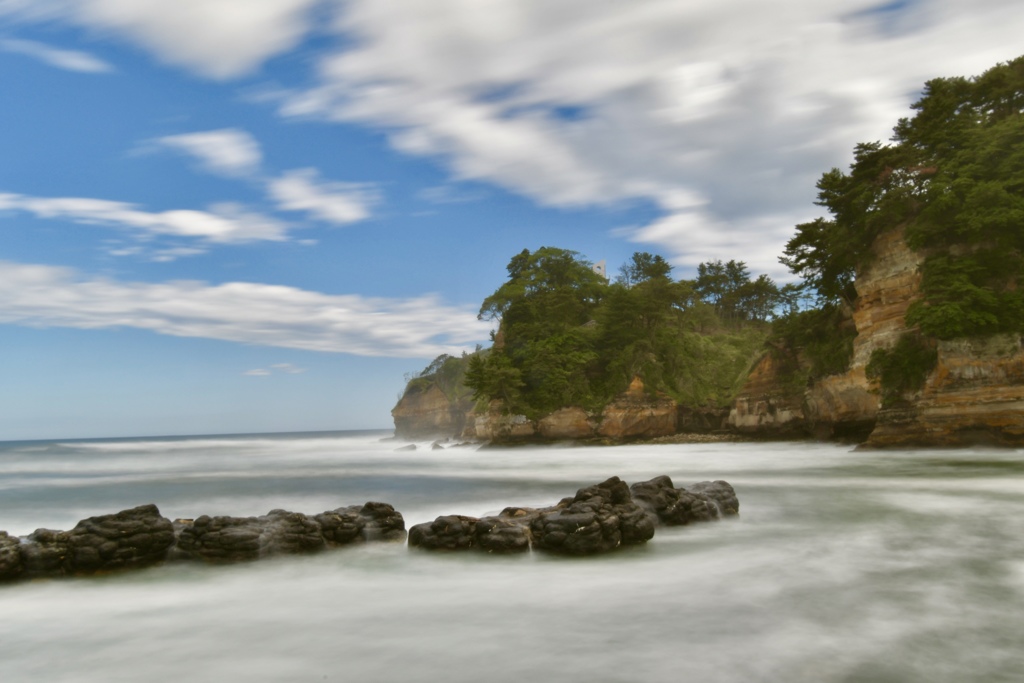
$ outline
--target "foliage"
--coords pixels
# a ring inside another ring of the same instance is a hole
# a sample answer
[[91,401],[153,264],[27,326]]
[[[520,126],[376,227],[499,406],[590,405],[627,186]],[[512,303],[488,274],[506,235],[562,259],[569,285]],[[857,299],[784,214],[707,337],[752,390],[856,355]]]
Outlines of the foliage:
[[[511,259],[508,280],[482,304],[480,317],[500,320],[493,349],[470,359],[464,382],[481,402],[500,398],[508,409],[534,418],[572,404],[597,411],[625,389],[634,377],[641,377],[649,391],[662,391],[688,404],[725,404],[731,399],[765,336],[767,327],[762,323],[782,301],[779,291],[766,275],[752,281],[743,262],[700,264],[699,273],[725,272],[730,278],[720,289],[703,281],[672,280],[671,265],[660,256],[639,251],[623,266],[615,283],[608,284],[575,252],[545,247],[534,252],[524,251]],[[730,315],[727,329],[716,308]]]
[[858,145],[848,174],[833,168],[818,180],[818,203],[832,215],[799,225],[780,260],[818,292],[823,302],[853,301],[855,273],[871,259],[871,246],[882,231],[903,228],[909,245],[924,254],[922,290],[923,299],[908,310],[907,324],[918,326],[925,335],[944,339],[1024,330],[1024,294],[1019,287],[1024,265],[1024,57],[994,67],[977,78],[940,78],[927,82],[922,98],[912,106],[916,115],[898,121],[891,144],[871,143]]
[[856,330],[841,304],[825,303],[822,307],[800,311],[795,310],[776,320],[773,325],[771,338],[776,349],[799,350],[805,358],[808,366],[807,378],[814,379],[846,371],[851,361]]
[[883,407],[889,407],[897,403],[909,392],[920,390],[923,386],[928,374],[937,364],[937,350],[917,333],[905,333],[891,349],[877,349],[873,351],[869,362],[865,370],[868,378],[878,380],[881,388]]

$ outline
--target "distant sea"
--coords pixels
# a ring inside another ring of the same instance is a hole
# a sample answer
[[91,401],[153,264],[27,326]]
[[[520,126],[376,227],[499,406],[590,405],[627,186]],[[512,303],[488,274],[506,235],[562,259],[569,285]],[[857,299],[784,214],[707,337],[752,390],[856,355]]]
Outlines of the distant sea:
[[39,527],[69,529],[83,518],[153,502],[169,518],[206,514],[259,515],[277,507],[310,513],[376,500],[392,503],[411,525],[449,512],[481,516],[510,505],[545,506],[614,474],[631,483],[667,473],[678,486],[713,478],[732,482],[741,503],[739,520],[660,530],[648,545],[595,558],[569,559],[534,554],[512,557],[417,552],[402,545],[371,544],[315,555],[223,567],[176,564],[121,575],[0,585],[0,681],[9,682],[337,681],[452,683],[548,681],[624,682],[987,682],[1024,680],[1024,452],[995,450],[854,452],[848,446],[808,443],[747,443],[431,450],[428,441],[409,452],[386,431],[15,442],[0,442],[0,529],[22,536]]

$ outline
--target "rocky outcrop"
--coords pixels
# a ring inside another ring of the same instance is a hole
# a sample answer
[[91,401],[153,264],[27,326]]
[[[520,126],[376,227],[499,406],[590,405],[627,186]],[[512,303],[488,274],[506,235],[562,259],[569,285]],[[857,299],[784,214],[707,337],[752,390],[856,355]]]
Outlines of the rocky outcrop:
[[541,512],[531,521],[530,528],[534,546],[540,550],[569,555],[589,555],[608,552],[620,547],[644,543],[654,537],[654,521],[643,508],[633,502],[628,485],[617,477],[612,477],[604,482],[579,490],[570,503],[560,509]]
[[646,393],[642,379],[635,377],[625,392],[614,400],[604,410],[598,432],[603,437],[618,440],[645,438],[652,438],[674,434],[676,430],[678,416],[676,402],[665,394],[650,395]]
[[660,523],[670,526],[684,525],[694,522],[714,520],[724,516],[738,515],[739,503],[734,490],[727,482],[721,481],[698,483],[689,488],[675,488],[670,478],[664,475],[647,481],[633,484],[630,488],[633,499],[656,516]]
[[596,425],[585,410],[579,407],[568,407],[557,410],[538,421],[537,432],[545,439],[583,439],[593,437],[596,433]]
[[396,435],[402,438],[415,439],[422,439],[459,435],[464,429],[467,412],[473,407],[465,401],[451,401],[436,384],[413,380],[408,384],[405,392],[392,412]]
[[80,522],[70,531],[39,529],[26,537],[16,538],[0,530],[0,581],[90,574],[147,567],[168,560],[199,560],[211,563],[232,563],[280,555],[302,554],[362,541],[403,541],[406,535],[403,516],[389,504],[369,502],[364,505],[341,508],[312,517],[296,512],[274,510],[262,517],[202,516],[193,520],[170,520],[161,516],[155,505],[145,505],[113,514],[89,518]]
[[674,400],[663,394],[651,395],[646,392],[642,380],[637,376],[622,394],[606,406],[600,415],[590,413],[578,406],[564,407],[537,420],[531,420],[524,415],[509,414],[501,401],[492,401],[486,412],[475,415],[473,432],[463,432],[463,437],[500,443],[600,438],[613,441],[624,441],[652,438],[675,434],[678,420],[678,408]]
[[851,322],[856,328],[851,365],[845,373],[821,378],[809,386],[793,383],[799,375],[801,359],[784,350],[775,350],[766,354],[753,370],[736,400],[729,418],[730,425],[738,431],[754,435],[780,438],[811,435],[820,438],[847,438],[862,441],[875,426],[880,406],[879,395],[864,373],[874,349],[891,347],[906,330],[904,317],[909,306],[919,298],[921,256],[909,248],[904,240],[902,229],[882,234],[873,246],[874,258],[857,276],[856,287],[858,296],[851,312]]
[[1018,335],[1001,335],[984,339],[962,339],[938,342],[938,361],[922,390],[900,405],[879,411],[877,425],[865,445],[873,447],[996,445],[1024,447],[1024,344]]
[[732,487],[722,481],[699,483],[687,489],[674,489],[670,477],[662,476],[630,487],[617,477],[579,490],[574,497],[564,499],[555,505],[541,509],[513,507],[506,508],[497,516],[479,519],[462,515],[443,515],[430,522],[414,525],[409,532],[409,547],[448,551],[477,550],[493,553],[523,552],[529,549],[568,555],[589,555],[606,553],[621,547],[644,543],[653,537],[658,524],[677,525],[700,521],[707,521],[738,514],[739,504]]
[[909,306],[920,298],[922,256],[906,246],[901,229],[882,234],[873,246],[874,260],[858,274],[856,285],[858,296],[851,315],[857,331],[850,368],[843,374],[822,378],[806,388],[792,387],[793,365],[779,360],[780,354],[767,354],[751,374],[730,414],[730,422],[735,429],[758,435],[784,436],[802,433],[822,438],[851,438],[875,447],[993,445],[1024,446],[1024,346],[1019,334],[937,342],[937,363],[920,390],[893,406],[882,409],[877,388],[864,374],[874,350],[892,348],[907,330],[905,316]]

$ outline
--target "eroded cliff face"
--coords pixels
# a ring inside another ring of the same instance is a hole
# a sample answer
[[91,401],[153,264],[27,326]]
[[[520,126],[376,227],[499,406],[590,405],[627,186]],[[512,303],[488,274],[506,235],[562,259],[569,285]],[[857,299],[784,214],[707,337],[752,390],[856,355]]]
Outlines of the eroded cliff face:
[[977,443],[1024,445],[1024,350],[1019,335],[938,342],[938,364],[928,377],[922,390],[908,397],[902,406],[882,409],[877,388],[864,374],[873,350],[891,348],[907,329],[904,317],[909,306],[920,297],[920,256],[907,246],[900,230],[881,235],[874,245],[875,259],[860,274],[856,283],[858,295],[851,317],[857,329],[849,371],[820,379],[808,387],[793,387],[793,372],[797,359],[785,360],[784,354],[767,353],[753,370],[730,413],[729,424],[738,431],[765,436],[810,435],[822,438],[866,439],[867,446],[956,446]]
[[526,416],[506,413],[500,400],[492,402],[486,412],[474,416],[472,434],[468,428],[462,437],[499,442],[511,442],[537,440],[585,439],[598,437],[618,441],[671,435],[677,431],[677,405],[666,395],[648,395],[641,379],[635,378],[627,390],[613,401],[599,414],[589,413],[580,407],[568,407],[560,409],[538,420],[530,420]]
[[1001,335],[982,339],[960,339],[938,343],[938,363],[921,390],[903,406],[883,409],[879,412],[877,425],[865,445],[877,447],[910,446],[959,446],[980,444],[989,445],[1024,446],[1024,343],[1019,335]]
[[396,436],[411,439],[422,438],[445,437],[458,434],[462,431],[465,421],[466,406],[452,402],[436,384],[423,388],[410,383],[405,393],[392,411]]

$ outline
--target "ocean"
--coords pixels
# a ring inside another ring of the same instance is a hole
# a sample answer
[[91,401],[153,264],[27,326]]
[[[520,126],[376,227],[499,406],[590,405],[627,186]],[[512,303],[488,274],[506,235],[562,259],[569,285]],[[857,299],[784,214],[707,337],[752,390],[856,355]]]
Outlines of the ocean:
[[470,446],[406,451],[386,431],[0,443],[0,528],[18,536],[40,528],[71,529],[79,519],[154,502],[166,518],[207,514],[258,515],[278,507],[310,514],[373,500],[391,503],[405,515],[407,527],[443,514],[491,515],[510,505],[543,506],[616,474],[631,483],[667,473],[677,486],[720,478],[734,485],[741,505],[739,519],[659,530],[647,545],[593,558],[426,553],[398,544],[367,544],[314,555],[227,566],[172,564],[120,575],[0,584],[0,679],[6,682],[318,681],[488,683],[536,681],[639,682],[992,682],[1024,681],[1024,453],[1019,450],[860,452],[848,446],[805,442],[495,448]]

